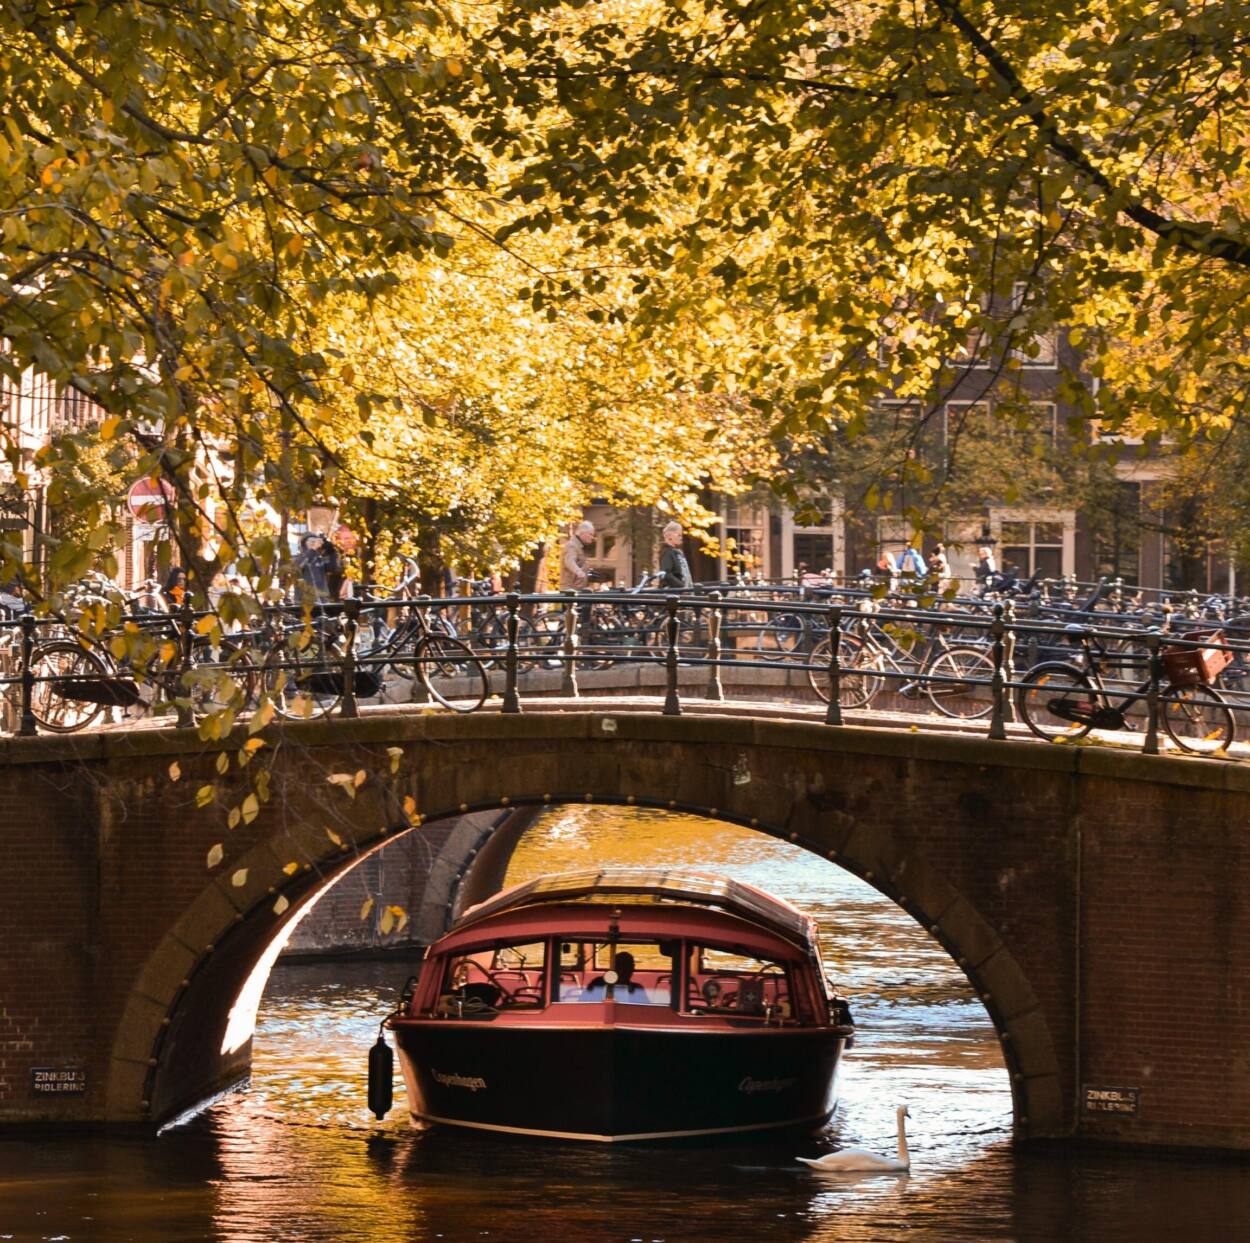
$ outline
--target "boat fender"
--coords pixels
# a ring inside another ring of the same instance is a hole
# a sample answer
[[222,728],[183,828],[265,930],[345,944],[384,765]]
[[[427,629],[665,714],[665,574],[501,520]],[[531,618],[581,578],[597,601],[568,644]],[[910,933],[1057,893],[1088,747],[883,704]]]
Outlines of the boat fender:
[[380,1030],[377,1040],[370,1050],[368,1057],[368,1107],[380,1122],[393,1105],[393,1053]]

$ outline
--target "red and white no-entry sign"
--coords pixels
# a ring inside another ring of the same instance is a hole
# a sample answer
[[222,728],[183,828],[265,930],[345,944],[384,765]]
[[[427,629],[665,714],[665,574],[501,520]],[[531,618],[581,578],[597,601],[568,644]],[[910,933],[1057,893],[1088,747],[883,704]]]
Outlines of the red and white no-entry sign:
[[135,482],[130,488],[127,495],[127,504],[132,514],[137,520],[154,525],[166,519],[168,510],[175,498],[174,487],[165,479],[154,480],[146,477]]

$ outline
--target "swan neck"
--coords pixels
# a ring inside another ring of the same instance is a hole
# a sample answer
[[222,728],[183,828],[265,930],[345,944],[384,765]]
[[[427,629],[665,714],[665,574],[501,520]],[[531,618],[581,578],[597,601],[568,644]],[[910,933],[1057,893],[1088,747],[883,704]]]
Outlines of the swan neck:
[[909,1164],[909,1157],[905,1129],[905,1115],[900,1111],[897,1116],[898,1130],[898,1156],[901,1163]]

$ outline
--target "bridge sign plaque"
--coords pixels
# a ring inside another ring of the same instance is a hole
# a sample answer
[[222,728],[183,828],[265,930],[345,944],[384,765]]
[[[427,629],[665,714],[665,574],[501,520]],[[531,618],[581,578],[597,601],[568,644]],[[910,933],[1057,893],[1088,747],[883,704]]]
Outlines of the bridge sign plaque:
[[1083,1090],[1083,1108],[1086,1113],[1104,1113],[1126,1115],[1137,1115],[1140,1093],[1140,1088],[1105,1088],[1086,1085]]
[[37,1094],[85,1094],[87,1086],[86,1067],[60,1067],[58,1068],[31,1068],[31,1091]]

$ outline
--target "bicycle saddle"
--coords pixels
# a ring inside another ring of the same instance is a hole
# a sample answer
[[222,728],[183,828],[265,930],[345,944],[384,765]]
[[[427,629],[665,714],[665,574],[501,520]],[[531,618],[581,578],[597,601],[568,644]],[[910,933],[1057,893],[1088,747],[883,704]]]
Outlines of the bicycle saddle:
[[1083,625],[1071,623],[1064,626],[1064,633],[1073,638],[1086,637],[1090,634],[1089,628]]

